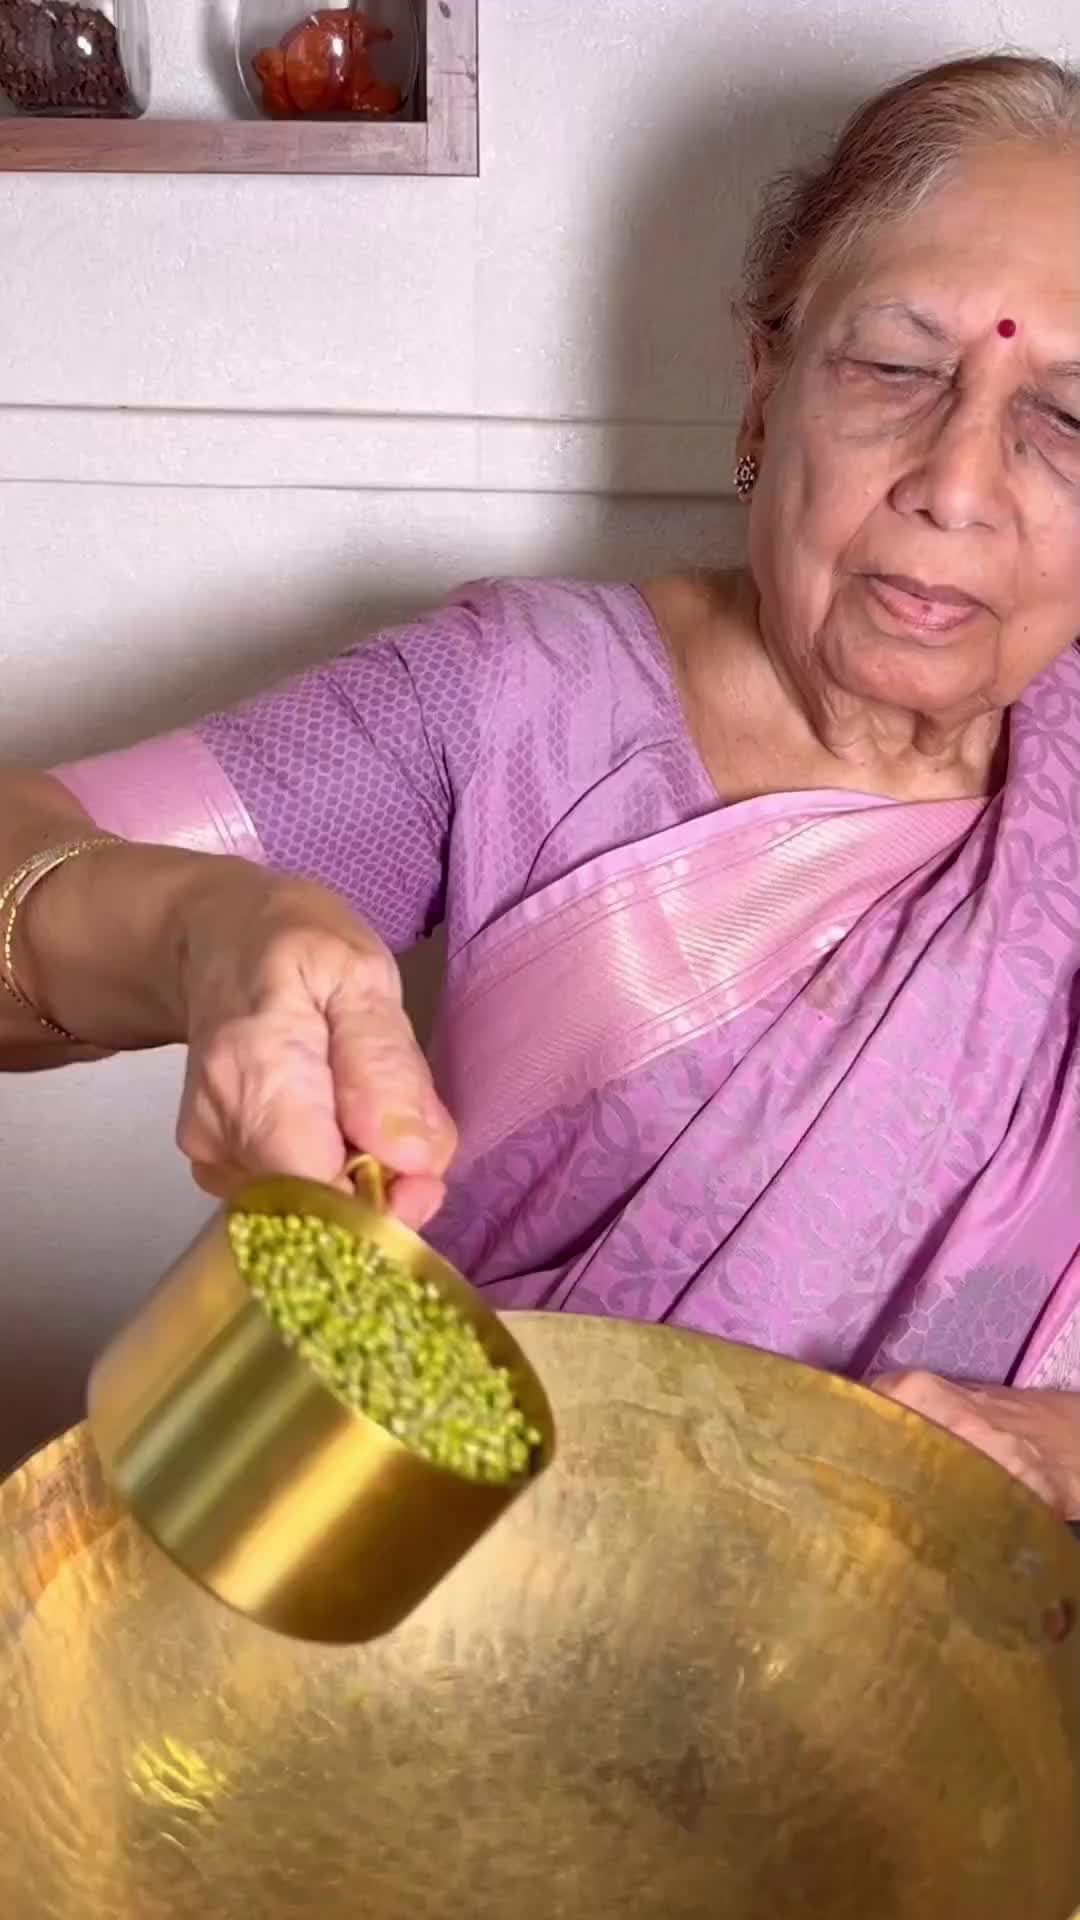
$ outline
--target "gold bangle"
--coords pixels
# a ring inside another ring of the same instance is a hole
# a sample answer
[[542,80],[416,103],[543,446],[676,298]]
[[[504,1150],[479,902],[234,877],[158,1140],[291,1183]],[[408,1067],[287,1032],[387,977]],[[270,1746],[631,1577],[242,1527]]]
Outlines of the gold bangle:
[[26,899],[43,880],[63,866],[89,852],[126,843],[117,836],[103,835],[88,838],[42,851],[25,860],[7,879],[0,890],[0,924],[4,925],[0,945],[0,983],[12,999],[33,1017],[46,1031],[74,1045],[84,1044],[64,1028],[44,1016],[17,984],[13,959],[14,940],[18,914]]

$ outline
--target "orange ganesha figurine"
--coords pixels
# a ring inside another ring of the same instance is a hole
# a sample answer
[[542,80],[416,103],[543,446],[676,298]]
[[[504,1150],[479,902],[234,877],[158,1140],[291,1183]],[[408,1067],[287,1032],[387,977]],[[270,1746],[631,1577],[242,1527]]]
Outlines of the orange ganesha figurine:
[[362,13],[338,9],[322,9],[309,14],[285,35],[278,46],[258,51],[253,60],[254,71],[261,84],[263,110],[277,119],[308,114],[350,113],[391,114],[403,104],[399,90],[378,82],[367,50],[374,44],[393,40],[392,30],[372,25]]

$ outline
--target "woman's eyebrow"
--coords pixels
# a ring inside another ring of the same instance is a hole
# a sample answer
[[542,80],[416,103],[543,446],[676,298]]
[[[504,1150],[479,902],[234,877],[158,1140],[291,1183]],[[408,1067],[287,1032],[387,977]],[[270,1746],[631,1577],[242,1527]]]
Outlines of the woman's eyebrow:
[[926,311],[901,301],[888,301],[863,305],[851,315],[851,331],[864,319],[874,317],[898,318],[938,345],[951,345],[951,335],[934,316]]
[[[929,312],[902,301],[888,301],[879,303],[868,303],[855,310],[851,316],[847,333],[849,339],[861,322],[868,318],[884,316],[901,320],[938,345],[953,345],[953,340],[945,327]],[[1080,358],[1054,362],[1045,369],[1048,376],[1068,382],[1080,382]]]

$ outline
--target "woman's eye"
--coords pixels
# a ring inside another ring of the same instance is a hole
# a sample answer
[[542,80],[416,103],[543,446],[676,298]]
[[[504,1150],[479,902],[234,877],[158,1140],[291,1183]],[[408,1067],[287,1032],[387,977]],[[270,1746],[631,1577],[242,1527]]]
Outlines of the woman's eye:
[[1061,431],[1070,437],[1080,437],[1080,420],[1061,409],[1051,407],[1050,416],[1055,426]]
[[890,382],[908,381],[926,377],[926,369],[907,365],[885,362],[869,362],[869,370],[884,380]]
[[883,393],[888,392],[911,403],[925,395],[929,390],[940,384],[940,376],[931,368],[898,361],[872,359],[867,356],[849,356],[836,363],[837,374],[850,390],[865,401],[880,401]]

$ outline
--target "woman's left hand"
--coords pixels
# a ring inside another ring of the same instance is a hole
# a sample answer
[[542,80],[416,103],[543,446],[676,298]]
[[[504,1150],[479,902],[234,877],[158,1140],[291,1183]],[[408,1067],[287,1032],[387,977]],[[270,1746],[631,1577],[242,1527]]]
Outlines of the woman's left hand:
[[1080,1519],[1080,1394],[1032,1389],[960,1387],[925,1371],[905,1371],[879,1377],[873,1387],[984,1452],[1067,1519]]

